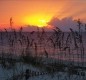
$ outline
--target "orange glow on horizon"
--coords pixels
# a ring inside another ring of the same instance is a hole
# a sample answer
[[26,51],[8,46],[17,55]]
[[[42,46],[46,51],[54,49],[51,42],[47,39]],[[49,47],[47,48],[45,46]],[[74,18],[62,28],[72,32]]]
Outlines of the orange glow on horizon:
[[50,21],[51,17],[47,16],[47,17],[44,15],[34,15],[30,16],[24,17],[24,20],[23,18],[22,23],[26,25],[30,25],[37,26],[41,28],[42,27],[47,26],[47,23]]
[[5,28],[1,26],[6,24],[6,28],[7,27],[11,26],[9,24],[9,20],[11,16],[13,19],[13,26],[18,25],[18,26],[29,25],[38,26],[40,27],[47,26],[47,24],[53,17],[57,17],[59,19],[63,19],[65,17],[73,17],[75,19],[79,18],[85,22],[86,22],[86,0],[81,1],[83,0],[0,0],[0,25],[1,27],[0,28]]

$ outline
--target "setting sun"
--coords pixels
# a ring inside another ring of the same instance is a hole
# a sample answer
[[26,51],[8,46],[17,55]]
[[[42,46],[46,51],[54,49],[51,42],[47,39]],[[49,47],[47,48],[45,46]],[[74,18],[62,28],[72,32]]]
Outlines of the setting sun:
[[32,25],[40,27],[43,27],[47,25],[47,22],[51,19],[48,17],[46,17],[42,15],[37,15],[33,16],[34,15],[25,17],[24,18],[22,22],[27,25]]

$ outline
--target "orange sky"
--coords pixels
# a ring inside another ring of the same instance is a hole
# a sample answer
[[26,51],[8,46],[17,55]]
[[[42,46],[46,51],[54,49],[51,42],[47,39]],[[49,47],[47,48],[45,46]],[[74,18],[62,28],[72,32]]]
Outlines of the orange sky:
[[28,25],[26,24],[37,25],[35,24],[42,26],[40,25],[45,25],[46,22],[50,21],[51,18],[55,16],[56,16],[60,19],[65,18],[63,17],[68,17],[79,18],[85,22],[86,22],[86,0],[0,0],[0,25],[9,25],[9,21],[10,17],[14,17],[13,18],[14,25]]

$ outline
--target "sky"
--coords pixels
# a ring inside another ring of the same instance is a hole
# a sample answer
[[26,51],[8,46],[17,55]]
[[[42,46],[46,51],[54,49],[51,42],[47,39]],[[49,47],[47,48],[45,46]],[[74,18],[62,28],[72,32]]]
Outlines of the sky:
[[70,18],[71,17],[73,18],[71,19],[76,19],[80,18],[83,22],[86,22],[86,0],[0,0],[0,25],[1,27],[0,28],[3,28],[3,26],[6,26],[6,27],[10,26],[10,18],[12,17],[13,24],[14,26],[17,25],[32,25],[41,26],[39,27],[47,25],[48,22],[52,20],[52,18],[56,17],[60,20],[61,20],[66,17]]

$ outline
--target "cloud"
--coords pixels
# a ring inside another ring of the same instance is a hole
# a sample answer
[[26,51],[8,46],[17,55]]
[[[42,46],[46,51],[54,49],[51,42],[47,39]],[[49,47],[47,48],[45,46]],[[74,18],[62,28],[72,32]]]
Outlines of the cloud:
[[[61,20],[55,17],[53,18],[52,18],[48,24],[52,26],[60,28],[62,31],[70,31],[69,28],[72,28],[74,30],[78,30],[78,23],[75,21],[74,21],[72,17],[66,17],[62,19]],[[82,27],[84,28],[83,25]]]
[[40,28],[37,26],[25,25],[27,26],[22,27],[24,32],[29,32],[36,31],[37,33],[38,29],[39,28],[40,33],[44,28],[45,33],[47,31],[52,31],[52,29],[47,26],[45,26],[42,28]]

